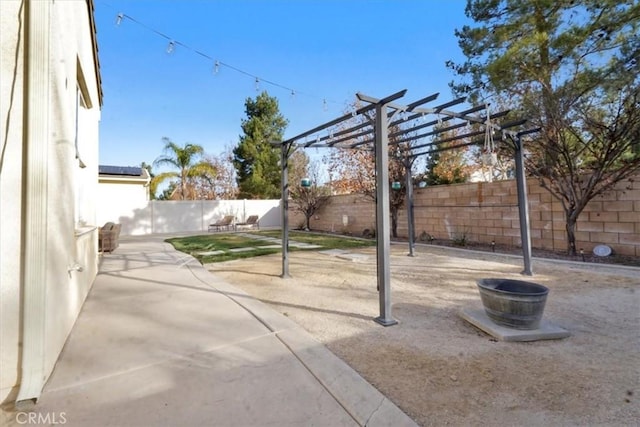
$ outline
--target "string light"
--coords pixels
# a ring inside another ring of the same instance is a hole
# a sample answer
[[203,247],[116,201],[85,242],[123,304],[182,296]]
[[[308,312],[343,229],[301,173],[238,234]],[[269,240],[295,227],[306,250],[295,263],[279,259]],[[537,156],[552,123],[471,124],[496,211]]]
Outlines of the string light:
[[260,88],[260,81],[258,77],[256,77],[255,80],[255,90],[258,92]]
[[[261,78],[258,76],[231,65],[218,60],[214,60],[212,56],[197,50],[165,34],[122,12],[118,12],[116,16],[116,25],[119,26],[125,18],[137,24],[142,27],[169,41],[166,50],[168,54],[174,53],[177,44],[178,45],[199,55],[211,61],[214,61],[213,74],[217,75],[221,66],[224,66],[241,74],[254,78],[256,83],[256,90],[259,90],[259,85],[260,81],[286,90],[291,93],[292,99],[297,94],[302,94],[309,97],[318,98],[318,96],[304,92],[295,90],[279,83]],[[322,98],[324,111],[328,111],[328,102],[326,98]],[[335,103],[335,101],[329,101]]]

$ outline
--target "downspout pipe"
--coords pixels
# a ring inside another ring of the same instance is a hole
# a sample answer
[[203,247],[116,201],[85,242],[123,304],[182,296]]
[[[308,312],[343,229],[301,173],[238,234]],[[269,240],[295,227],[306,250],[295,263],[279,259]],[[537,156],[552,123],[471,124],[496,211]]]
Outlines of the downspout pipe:
[[48,195],[47,190],[48,168],[49,113],[50,103],[49,95],[50,71],[50,1],[25,0],[24,89],[23,134],[23,171],[24,193],[22,201],[24,222],[22,228],[23,251],[21,261],[22,281],[21,331],[22,351],[20,361],[20,385],[16,401],[16,407],[23,407],[35,403],[39,397],[47,377],[45,370],[45,339],[47,260],[47,217]]

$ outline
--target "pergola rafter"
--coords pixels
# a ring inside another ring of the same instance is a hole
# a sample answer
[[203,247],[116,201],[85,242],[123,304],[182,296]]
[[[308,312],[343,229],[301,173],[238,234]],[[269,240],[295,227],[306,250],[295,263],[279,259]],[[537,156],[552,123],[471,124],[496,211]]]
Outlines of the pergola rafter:
[[[369,104],[286,140],[271,143],[281,148],[282,182],[282,217],[283,233],[282,256],[282,277],[289,277],[288,259],[288,158],[294,148],[324,148],[361,149],[365,146],[375,152],[376,166],[376,219],[378,286],[380,297],[380,316],[374,320],[386,327],[397,323],[391,315],[389,259],[390,243],[389,211],[388,146],[405,142],[414,142],[427,137],[436,137],[473,124],[481,127],[460,135],[437,139],[427,143],[409,146],[410,151],[401,159],[406,170],[407,184],[409,239],[409,255],[413,256],[414,239],[413,202],[411,168],[415,159],[420,156],[479,144],[487,140],[475,139],[483,134],[495,142],[510,141],[515,149],[516,174],[524,264],[523,274],[531,275],[531,245],[529,233],[529,222],[521,137],[540,129],[514,130],[527,122],[524,118],[499,124],[495,120],[507,116],[508,110],[491,113],[487,110],[490,105],[474,106],[458,113],[448,109],[465,102],[467,98],[458,98],[430,108],[422,106],[437,99],[438,92],[406,105],[393,102],[405,96],[406,89],[381,99],[377,99],[358,93],[358,99]],[[344,129],[337,126],[348,124],[360,115],[365,119]],[[422,123],[417,121],[434,115],[438,118]],[[402,128],[389,134],[389,128]],[[447,142],[454,143],[446,147],[441,144]],[[424,128],[427,132],[415,133]],[[483,110],[485,115],[475,115]],[[419,148],[427,151],[415,152]]]

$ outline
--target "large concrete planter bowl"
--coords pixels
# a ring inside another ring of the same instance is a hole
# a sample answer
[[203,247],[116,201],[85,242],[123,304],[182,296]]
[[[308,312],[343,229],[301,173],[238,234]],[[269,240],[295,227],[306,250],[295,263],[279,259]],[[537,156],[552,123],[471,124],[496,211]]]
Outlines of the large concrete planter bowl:
[[507,279],[487,278],[489,279],[480,279],[476,281],[484,308],[487,315],[491,320],[500,325],[512,328],[525,330],[538,329],[543,313],[549,289],[544,286],[531,282]]

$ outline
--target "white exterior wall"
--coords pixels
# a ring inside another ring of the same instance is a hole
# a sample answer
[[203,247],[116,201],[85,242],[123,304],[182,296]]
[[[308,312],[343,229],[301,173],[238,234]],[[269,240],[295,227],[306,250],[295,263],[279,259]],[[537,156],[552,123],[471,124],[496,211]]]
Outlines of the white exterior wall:
[[98,185],[97,194],[97,223],[100,227],[109,221],[116,222],[113,218],[118,218],[121,216],[131,217],[135,216],[140,209],[144,209],[149,204],[149,188],[140,182],[122,181],[108,181],[101,179]]
[[189,232],[206,232],[209,224],[213,223],[227,215],[234,215],[237,222],[241,222],[251,215],[258,215],[260,226],[266,228],[281,227],[281,215],[280,200],[208,200],[186,201],[150,201],[141,206],[132,209],[127,202],[120,202],[120,194],[117,190],[112,198],[105,198],[99,202],[105,209],[99,209],[97,215],[99,225],[109,221],[121,224],[121,235],[140,235],[160,233]]
[[20,298],[21,260],[19,253],[22,246],[22,195],[23,191],[22,132],[22,115],[24,102],[21,92],[24,85],[24,68],[23,64],[24,46],[24,34],[18,33],[18,25],[24,21],[21,14],[19,1],[0,1],[0,76],[0,118],[2,125],[0,164],[0,373],[0,401],[4,401],[12,391],[18,380],[18,347],[20,340]]
[[[1,0],[0,4],[2,84],[0,121],[8,124],[6,140],[2,134],[3,156],[0,177],[0,313],[0,401],[13,400],[25,381],[22,370],[30,371],[33,365],[38,373],[24,398],[37,398],[41,387],[49,377],[97,273],[97,239],[95,200],[98,170],[98,130],[100,106],[87,1],[35,1]],[[45,128],[41,163],[26,160],[29,139],[24,131],[31,120],[24,116],[22,107],[26,94],[22,60],[25,52],[25,3],[33,9],[48,7],[48,13],[39,16],[45,33],[37,36],[48,41],[48,51],[32,52],[39,58],[47,58],[49,73],[38,76],[47,96],[43,97],[45,117],[40,118]],[[78,112],[78,151],[86,168],[80,168],[76,153],[76,109],[79,67],[87,87],[86,100],[93,108],[80,108]],[[42,277],[42,299],[22,300],[34,295],[32,283],[23,277]],[[24,260],[26,248],[43,253],[45,262],[37,266]],[[26,206],[32,206],[35,198],[43,208],[35,226],[32,222],[34,209],[27,214]],[[41,334],[43,339],[34,352],[31,345],[25,346],[25,337]],[[37,322],[23,322],[23,313],[39,313]],[[26,181],[33,176],[42,176],[42,180],[28,186]],[[30,192],[35,187],[41,190],[37,195]],[[80,266],[82,271],[68,270],[74,266]],[[37,274],[26,274],[32,269],[38,269]],[[35,234],[29,231],[34,229],[43,231]]]

